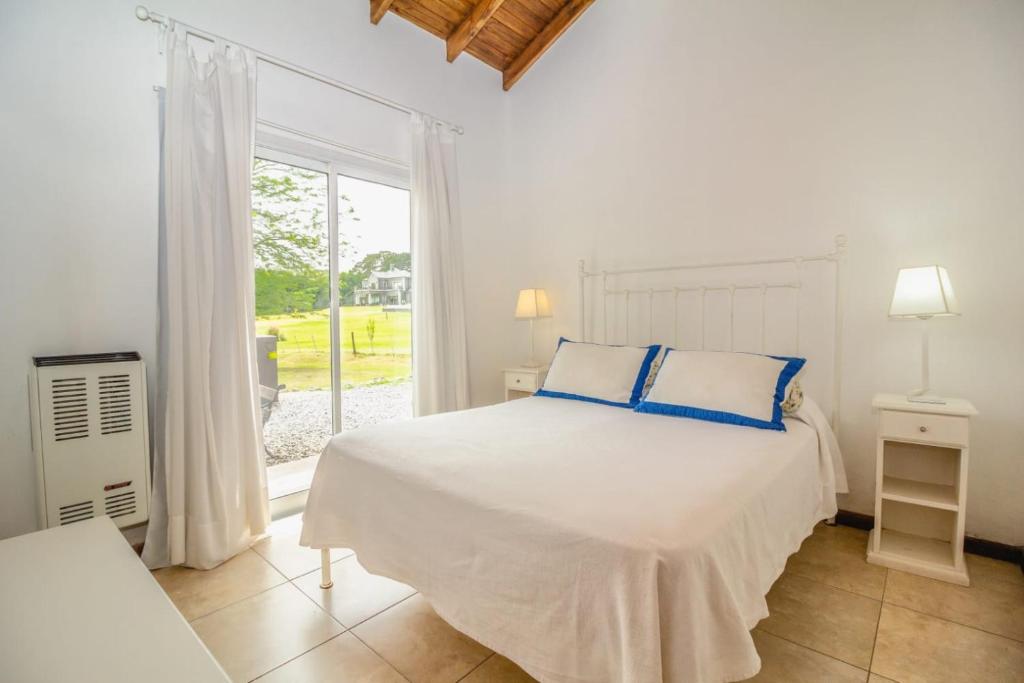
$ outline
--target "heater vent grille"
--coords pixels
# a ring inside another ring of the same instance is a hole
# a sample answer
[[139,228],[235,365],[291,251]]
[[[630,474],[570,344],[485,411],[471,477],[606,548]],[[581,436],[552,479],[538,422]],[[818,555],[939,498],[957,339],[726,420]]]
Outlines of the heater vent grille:
[[59,517],[60,525],[65,525],[92,518],[94,515],[94,510],[92,501],[84,501],[66,505],[59,507]]
[[105,499],[105,512],[110,518],[115,518],[135,513],[136,507],[135,490],[128,490],[123,492],[108,495]]
[[54,440],[59,441],[89,437],[89,413],[86,378],[82,377],[53,379],[51,385],[53,418],[54,422]]
[[132,431],[133,426],[132,415],[132,395],[131,378],[127,373],[116,375],[101,375],[98,380],[100,423],[101,433],[105,435]]

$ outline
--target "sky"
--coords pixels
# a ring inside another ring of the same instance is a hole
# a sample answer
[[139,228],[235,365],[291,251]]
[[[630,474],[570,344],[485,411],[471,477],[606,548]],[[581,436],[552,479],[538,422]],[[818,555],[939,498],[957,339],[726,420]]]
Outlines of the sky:
[[[355,178],[338,175],[339,203],[339,234],[342,246],[339,262],[341,272],[348,270],[368,254],[383,251],[410,252],[410,240],[409,191]],[[309,226],[309,232],[319,235],[324,244],[323,253],[310,265],[327,269],[327,224],[322,218],[327,208],[327,177],[325,173],[296,169],[285,164],[271,163],[261,172],[272,177],[290,176],[311,195],[299,205],[280,202],[271,198],[257,198],[254,194],[254,207],[261,206],[272,211],[288,213],[299,225]],[[318,229],[312,227],[313,216],[318,212],[321,217]],[[259,230],[259,223],[254,220],[254,229]]]
[[350,242],[351,246],[343,251],[340,261],[340,271],[346,271],[367,254],[381,251],[410,252],[409,191],[339,175],[338,180],[339,194],[348,197],[360,221],[350,221],[344,210],[348,202],[339,201],[339,232],[342,240]]

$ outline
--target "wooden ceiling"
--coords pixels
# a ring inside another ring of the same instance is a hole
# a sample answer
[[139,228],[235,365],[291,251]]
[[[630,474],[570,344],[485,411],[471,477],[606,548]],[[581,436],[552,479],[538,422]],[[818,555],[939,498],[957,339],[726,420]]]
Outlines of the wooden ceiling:
[[376,25],[389,11],[446,40],[447,58],[451,63],[464,51],[503,73],[503,90],[509,90],[523,75],[595,0],[370,0],[370,20]]

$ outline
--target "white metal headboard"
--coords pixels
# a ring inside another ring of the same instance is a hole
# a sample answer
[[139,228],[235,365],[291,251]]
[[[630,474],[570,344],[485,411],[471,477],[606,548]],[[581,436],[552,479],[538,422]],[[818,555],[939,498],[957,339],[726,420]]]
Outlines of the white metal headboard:
[[[807,321],[805,287],[805,264],[819,263],[829,267],[834,293],[828,300],[831,307],[830,314],[820,316],[825,319],[831,318],[831,419],[833,430],[838,432],[841,383],[844,265],[847,240],[845,235],[837,235],[832,252],[818,255],[686,264],[681,265],[588,271],[584,259],[578,262],[579,339],[604,343],[637,343],[633,336],[643,332],[633,318],[647,316],[646,342],[680,346],[680,297],[685,296],[696,298],[700,331],[698,349],[706,349],[709,310],[708,297],[718,292],[727,304],[727,341],[720,350],[750,350],[762,353],[801,354],[801,329]],[[795,349],[767,349],[769,292],[786,291],[792,294],[795,324],[789,326],[795,333]],[[748,292],[760,300],[753,317],[759,316],[759,348],[735,349],[738,317],[737,292]],[[671,339],[656,339],[656,300],[660,313],[669,305],[672,328]],[[792,279],[768,273],[792,266]],[[615,316],[609,306],[624,307],[624,315]],[[728,273],[725,280],[707,275],[715,271]],[[600,312],[599,337],[593,319]],[[597,291],[588,296],[588,285]]]

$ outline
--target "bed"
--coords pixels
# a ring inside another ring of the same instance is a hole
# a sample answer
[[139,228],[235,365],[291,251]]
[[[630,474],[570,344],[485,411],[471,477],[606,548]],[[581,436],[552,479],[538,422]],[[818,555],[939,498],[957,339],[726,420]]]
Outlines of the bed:
[[[510,659],[543,683],[695,681],[738,681],[757,674],[761,664],[748,630],[768,614],[764,596],[815,524],[836,514],[836,494],[847,486],[836,439],[822,410],[810,396],[781,432],[658,415],[588,402],[538,396],[493,406],[355,430],[334,436],[320,459],[309,496],[300,544],[315,548],[349,547],[368,570],[415,586],[449,624]],[[616,294],[600,272],[605,317],[608,297]],[[765,320],[765,294],[772,284],[761,283],[761,318]],[[712,287],[701,285],[702,300]],[[614,328],[606,316],[602,329]],[[656,288],[647,287],[652,304]]]

